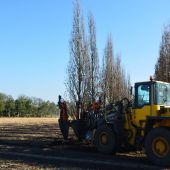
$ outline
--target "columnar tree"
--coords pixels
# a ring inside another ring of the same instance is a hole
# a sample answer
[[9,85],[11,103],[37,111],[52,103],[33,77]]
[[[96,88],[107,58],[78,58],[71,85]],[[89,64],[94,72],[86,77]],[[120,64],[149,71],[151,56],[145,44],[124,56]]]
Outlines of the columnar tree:
[[113,83],[114,89],[114,93],[113,91],[114,97],[113,96],[115,102],[116,101],[120,100],[125,97],[130,99],[130,86],[131,88],[130,81],[130,76],[126,76],[126,74],[124,68],[122,67],[121,60],[121,56],[120,54],[115,58],[114,67],[114,85]]
[[113,45],[111,36],[109,36],[107,40],[106,45],[104,52],[103,67],[103,76],[101,76],[103,80],[102,81],[101,86],[102,84],[102,90],[104,98],[104,104],[105,102],[112,103],[114,99],[113,96],[114,86],[113,88],[114,78],[114,72],[113,63],[114,58],[113,49]]
[[102,94],[104,98],[104,105],[108,103],[115,103],[113,102],[118,101],[121,99],[125,97],[130,98],[130,77],[126,78],[126,75],[121,63],[121,56],[119,55],[116,56],[118,57],[114,57],[113,46],[113,44],[111,36],[109,36],[107,40],[106,46],[104,51],[103,68],[102,66],[101,77],[101,88]]
[[121,63],[121,58],[119,54],[115,59],[114,66],[114,80],[113,87],[114,87],[113,93],[114,97],[113,95],[114,102],[116,100],[120,100],[122,98],[123,88],[123,81]]
[[[70,42],[70,60],[68,66],[68,71],[67,69],[68,76],[67,87],[71,100],[76,101],[74,102],[80,103],[85,100],[85,96],[87,95],[88,91],[88,79],[87,75],[88,57],[88,48],[86,39],[85,35],[83,18],[81,13],[79,1],[77,0],[76,0],[74,5],[73,18],[73,24]],[[77,110],[78,116],[79,114],[79,110]]]
[[164,31],[162,36],[162,40],[160,45],[159,56],[157,62],[155,66],[155,79],[158,80],[163,81],[170,82],[170,24],[164,28]]
[[97,49],[96,40],[96,27],[93,15],[91,14],[93,13],[90,13],[88,19],[89,35],[89,52],[90,68],[90,96],[91,102],[93,102],[97,96],[99,85],[99,62]]
[[[70,41],[70,58],[67,71],[67,75],[68,75],[66,84],[67,90],[69,94],[71,103],[79,103],[83,102],[83,104],[92,103],[99,95],[103,97],[103,102],[105,107],[105,103],[112,103],[121,98],[125,96],[128,97],[127,91],[128,85],[124,70],[122,68],[121,63],[121,59],[120,54],[118,57],[114,58],[113,48],[113,44],[111,36],[108,37],[105,49],[103,60],[103,64],[102,69],[99,76],[99,61],[96,42],[96,27],[94,19],[92,14],[90,12],[88,19],[88,40],[85,33],[85,29],[84,22],[81,11],[79,1],[75,0],[73,12],[73,23]],[[79,109],[76,110],[79,116]]]

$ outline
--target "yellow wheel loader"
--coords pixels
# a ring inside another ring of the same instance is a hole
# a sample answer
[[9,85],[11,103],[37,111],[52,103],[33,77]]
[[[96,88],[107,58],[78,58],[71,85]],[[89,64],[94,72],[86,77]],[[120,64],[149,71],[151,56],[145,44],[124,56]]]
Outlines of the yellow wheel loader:
[[136,150],[140,149],[144,150],[149,160],[155,164],[166,166],[170,166],[170,84],[165,82],[155,81],[151,79],[151,81],[135,83],[133,100],[131,102],[126,98],[113,104],[109,104],[108,106],[101,110],[97,113],[91,112],[87,112],[81,113],[79,120],[72,120],[70,124],[79,140],[88,140],[89,142],[93,142],[98,151],[106,154],[115,153],[120,149],[125,151]]
[[156,81],[150,80],[152,81],[135,83],[135,87],[134,98],[131,103],[127,98],[123,99],[119,102],[108,109],[106,109],[103,118],[98,119],[95,130],[94,139],[94,143],[98,151],[105,153],[112,153],[118,151],[118,149],[123,147],[125,149],[130,148],[136,149],[136,150],[140,148],[144,149],[149,160],[155,164],[166,166],[170,166],[170,84],[164,82]]

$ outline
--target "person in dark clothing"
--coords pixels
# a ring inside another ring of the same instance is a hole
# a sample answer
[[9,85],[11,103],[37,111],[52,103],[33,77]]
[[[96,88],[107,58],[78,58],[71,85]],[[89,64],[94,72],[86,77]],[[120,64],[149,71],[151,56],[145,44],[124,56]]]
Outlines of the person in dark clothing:
[[68,113],[66,112],[68,112],[66,103],[65,102],[61,97],[60,95],[58,105],[59,105],[60,113],[60,118],[58,119],[61,119],[65,121],[68,121]]
[[98,101],[94,100],[94,102],[92,104],[92,110],[95,114],[99,113],[99,111],[101,108],[102,102],[100,98],[99,99]]
[[63,136],[66,141],[68,139],[69,125],[68,116],[68,112],[66,102],[60,97],[62,96],[59,96],[58,107],[59,105],[60,112],[60,116],[58,122],[59,120],[59,126]]

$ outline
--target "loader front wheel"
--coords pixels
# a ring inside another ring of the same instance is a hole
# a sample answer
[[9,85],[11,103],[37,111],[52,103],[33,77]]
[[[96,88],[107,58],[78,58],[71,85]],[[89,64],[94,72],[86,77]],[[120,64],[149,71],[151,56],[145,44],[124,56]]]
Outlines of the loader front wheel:
[[115,134],[111,128],[106,126],[104,126],[99,128],[98,128],[95,133],[94,142],[96,148],[99,152],[107,154],[111,154],[111,153],[115,152],[116,144],[116,138]]
[[170,166],[170,131],[166,128],[154,128],[156,129],[152,129],[148,134],[145,141],[145,150],[148,158],[155,164],[165,166]]

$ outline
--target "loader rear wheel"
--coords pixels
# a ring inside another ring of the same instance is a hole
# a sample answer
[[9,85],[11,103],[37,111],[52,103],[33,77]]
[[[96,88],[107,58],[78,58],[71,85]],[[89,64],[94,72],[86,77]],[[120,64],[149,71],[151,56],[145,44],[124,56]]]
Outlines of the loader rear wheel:
[[147,156],[154,164],[156,164],[164,166],[169,166],[170,164],[170,131],[168,129],[164,128],[156,128],[152,130],[148,133],[148,134],[145,141],[145,148]]
[[96,131],[94,139],[95,146],[99,152],[106,153],[106,154],[110,154],[114,152],[115,152],[116,144],[116,138],[115,134],[111,128],[106,126],[105,126],[98,128]]

